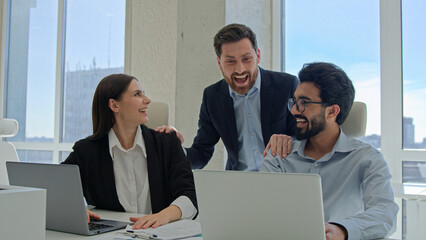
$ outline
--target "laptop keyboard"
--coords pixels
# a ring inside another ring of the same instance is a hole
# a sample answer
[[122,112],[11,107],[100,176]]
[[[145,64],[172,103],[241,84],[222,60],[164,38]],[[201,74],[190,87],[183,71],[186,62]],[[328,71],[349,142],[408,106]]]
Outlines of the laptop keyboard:
[[99,223],[89,222],[88,225],[89,225],[89,229],[90,231],[95,230],[103,229],[105,228],[112,227],[111,225],[103,224]]

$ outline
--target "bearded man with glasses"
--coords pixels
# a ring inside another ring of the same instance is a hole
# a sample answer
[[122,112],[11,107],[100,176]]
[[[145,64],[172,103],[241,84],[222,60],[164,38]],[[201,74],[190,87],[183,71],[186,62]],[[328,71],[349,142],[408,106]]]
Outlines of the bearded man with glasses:
[[308,173],[320,175],[322,186],[325,222],[326,220],[325,232],[327,240],[338,239],[371,239],[384,238],[392,233],[396,225],[396,217],[398,210],[390,183],[391,176],[388,166],[381,153],[369,145],[358,140],[347,137],[340,127],[350,112],[354,99],[355,91],[351,81],[343,70],[331,63],[313,63],[305,64],[299,74],[300,83],[294,94],[294,98],[290,98],[288,102],[288,108],[296,119],[296,136],[291,153],[285,159],[278,156],[273,156],[268,152],[260,171],[271,172],[296,173]]

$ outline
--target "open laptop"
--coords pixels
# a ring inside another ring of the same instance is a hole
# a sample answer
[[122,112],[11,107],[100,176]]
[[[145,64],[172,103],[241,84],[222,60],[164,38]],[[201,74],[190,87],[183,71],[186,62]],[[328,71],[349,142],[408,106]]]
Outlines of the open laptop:
[[93,235],[123,228],[129,223],[110,220],[103,220],[97,221],[91,220],[89,225],[87,222],[84,199],[83,198],[82,188],[78,166],[74,165],[44,164],[20,162],[6,162],[10,185],[41,188],[47,189],[46,226],[47,229],[84,235]]
[[325,240],[325,232],[321,183],[319,176],[310,174],[293,174],[250,172],[194,170],[195,185],[198,202],[203,240],[228,239],[266,239],[270,240],[277,239],[295,240],[306,239]]

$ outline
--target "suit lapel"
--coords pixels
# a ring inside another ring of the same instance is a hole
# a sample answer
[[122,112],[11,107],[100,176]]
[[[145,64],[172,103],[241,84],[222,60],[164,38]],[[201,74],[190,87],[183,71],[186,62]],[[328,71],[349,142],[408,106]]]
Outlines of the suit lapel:
[[269,140],[268,138],[266,137],[270,135],[270,129],[269,125],[271,112],[271,104],[273,97],[273,90],[270,83],[270,79],[268,77],[266,73],[263,69],[259,67],[261,76],[261,90],[260,94],[261,94],[260,98],[261,102],[261,119],[262,133],[265,147]]
[[[147,127],[141,126],[146,149],[147,159],[147,163],[149,186],[150,190],[152,213],[155,213],[161,211],[161,199],[165,199],[162,195],[163,190],[158,190],[162,189],[163,183],[162,173],[161,168],[162,170],[161,162],[157,153],[155,144],[155,140],[153,135]],[[157,191],[152,191],[152,189],[158,189]]]
[[[229,147],[232,149],[239,149],[238,146],[238,134],[236,125],[236,121],[233,100],[231,96],[230,97],[229,89],[228,85],[224,79],[221,88],[222,95],[221,100],[221,101],[223,108],[223,115],[228,135],[229,134],[231,141],[232,146]],[[234,151],[236,152],[237,160],[238,158],[238,151]]]
[[104,186],[103,191],[107,200],[113,207],[113,209],[119,209],[124,212],[124,209],[119,201],[117,193],[113,167],[113,162],[112,158],[110,154],[109,147],[108,134],[101,140],[102,142],[101,146],[103,146],[101,151],[99,160],[98,165],[99,172],[102,177],[101,183],[100,181],[98,186]]

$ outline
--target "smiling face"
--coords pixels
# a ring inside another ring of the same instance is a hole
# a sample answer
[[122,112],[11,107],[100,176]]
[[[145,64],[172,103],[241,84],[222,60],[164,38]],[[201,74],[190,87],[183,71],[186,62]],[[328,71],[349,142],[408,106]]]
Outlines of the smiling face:
[[[291,113],[293,114],[297,121],[296,130],[295,136],[297,140],[301,140],[310,138],[315,136],[325,130],[326,126],[326,107],[320,104],[306,104],[305,109],[302,113],[297,110],[296,105],[291,109]],[[321,102],[320,91],[313,83],[309,82],[301,82],[297,88],[294,94],[295,100],[303,99],[309,102]]]
[[251,41],[247,38],[240,40],[240,41],[222,44],[222,50],[220,58],[218,57],[217,59],[219,67],[226,81],[235,92],[242,95],[246,94],[253,86],[256,80],[258,72],[258,64],[260,61],[260,53],[259,49],[255,50],[252,45]]
[[140,83],[134,78],[130,83],[127,89],[121,96],[119,101],[110,98],[110,107],[115,114],[116,122],[122,122],[126,124],[126,125],[135,126],[148,122],[148,117],[147,112],[148,106],[151,101],[144,93]]

